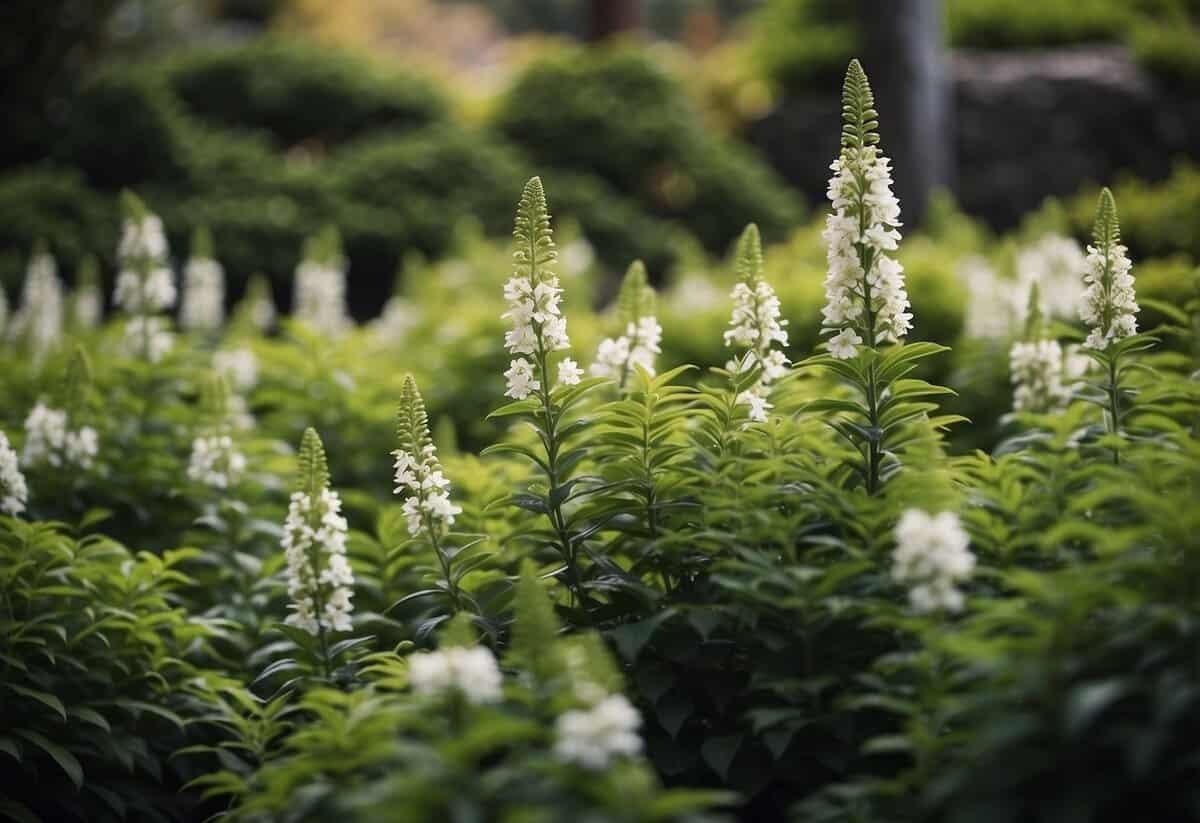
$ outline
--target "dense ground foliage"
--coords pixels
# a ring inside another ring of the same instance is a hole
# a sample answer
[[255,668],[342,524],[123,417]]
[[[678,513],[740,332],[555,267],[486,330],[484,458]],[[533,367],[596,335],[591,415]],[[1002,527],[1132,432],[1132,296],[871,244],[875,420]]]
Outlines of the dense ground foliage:
[[[855,61],[845,77],[845,117],[826,221],[765,250],[755,224],[744,229],[731,260],[715,267],[696,249],[660,296],[634,261],[609,312],[594,314],[593,247],[573,230],[557,233],[539,177],[521,190],[511,248],[498,247],[469,225],[458,228],[454,255],[436,263],[412,256],[382,316],[362,326],[348,317],[343,239],[330,227],[306,243],[289,316],[279,317],[264,282],[255,280],[227,319],[220,238],[197,231],[177,285],[156,199],[125,194],[111,316],[91,267],[65,295],[51,255],[38,247],[5,324],[0,411],[0,711],[1,815],[14,820],[437,820],[556,821],[777,820],[1100,821],[1200,819],[1200,672],[1197,668],[1200,493],[1200,284],[1187,256],[1140,260],[1165,248],[1120,236],[1121,187],[1092,199],[1086,250],[1073,211],[1048,208],[1014,236],[997,240],[942,206],[924,234],[904,239],[867,79]],[[1169,215],[1136,228],[1179,251]]]

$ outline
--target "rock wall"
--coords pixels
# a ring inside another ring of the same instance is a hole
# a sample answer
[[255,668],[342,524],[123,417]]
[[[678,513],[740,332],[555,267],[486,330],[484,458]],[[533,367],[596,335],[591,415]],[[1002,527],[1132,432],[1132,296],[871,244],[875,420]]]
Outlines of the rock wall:
[[[1200,101],[1195,94],[1171,93],[1132,61],[1124,49],[1117,47],[1089,47],[1032,52],[957,51],[950,58],[954,89],[954,192],[963,208],[998,228],[1008,228],[1049,195],[1070,195],[1087,183],[1108,183],[1122,170],[1152,180],[1165,178],[1175,157],[1200,158]],[[785,98],[771,113],[751,127],[749,137],[788,180],[815,201],[824,197],[829,161],[837,150],[838,130],[830,125],[840,117],[840,101],[832,95]],[[881,125],[885,151],[887,146],[887,122]],[[896,169],[897,184],[905,171]]]

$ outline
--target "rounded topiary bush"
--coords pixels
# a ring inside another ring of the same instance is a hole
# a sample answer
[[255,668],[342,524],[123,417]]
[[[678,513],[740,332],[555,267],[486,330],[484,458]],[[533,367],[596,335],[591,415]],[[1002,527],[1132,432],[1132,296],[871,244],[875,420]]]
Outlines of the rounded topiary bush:
[[797,219],[800,208],[773,173],[747,151],[706,131],[698,113],[691,107],[681,86],[649,59],[627,50],[570,51],[535,64],[517,79],[504,98],[495,117],[495,126],[524,150],[539,168],[552,167],[594,175],[633,199],[651,215],[680,219],[711,251],[723,251],[749,220],[757,223],[768,238],[781,237]]
[[75,96],[62,133],[52,150],[57,160],[80,169],[92,187],[109,190],[139,185],[147,181],[177,179],[186,174],[188,149],[191,139],[185,116],[158,73],[138,64],[113,68],[98,75]]
[[289,146],[311,140],[334,144],[378,129],[407,129],[424,126],[445,118],[446,104],[430,83],[408,75],[385,72],[377,66],[343,52],[285,40],[269,39],[229,49],[211,49],[194,52],[179,59],[166,70],[170,88],[190,113],[216,127],[265,130],[278,144]]

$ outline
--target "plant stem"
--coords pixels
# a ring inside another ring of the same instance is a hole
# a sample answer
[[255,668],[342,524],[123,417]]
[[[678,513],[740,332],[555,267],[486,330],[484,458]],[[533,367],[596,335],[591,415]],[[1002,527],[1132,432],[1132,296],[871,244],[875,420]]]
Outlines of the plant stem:
[[542,410],[545,422],[548,490],[548,514],[560,544],[559,549],[567,568],[568,584],[583,615],[585,623],[591,623],[588,614],[588,602],[578,567],[576,549],[567,527],[558,496],[559,480],[558,454],[560,445],[557,436],[557,420],[550,397],[550,377],[547,365],[547,356],[539,327],[536,332],[538,344],[537,356],[540,381],[539,396],[542,402]]
[[[1111,433],[1118,437],[1121,435],[1120,417],[1120,396],[1118,384],[1118,354],[1114,353],[1108,360],[1109,372],[1109,380],[1107,388],[1109,407],[1110,429]],[[1113,449],[1113,460],[1116,465],[1120,465],[1120,457],[1119,446],[1114,442]]]

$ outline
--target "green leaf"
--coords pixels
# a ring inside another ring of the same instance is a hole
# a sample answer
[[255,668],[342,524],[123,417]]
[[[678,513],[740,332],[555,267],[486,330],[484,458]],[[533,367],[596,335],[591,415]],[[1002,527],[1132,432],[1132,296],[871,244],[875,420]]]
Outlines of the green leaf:
[[71,780],[77,790],[82,788],[84,777],[82,766],[74,755],[58,744],[51,741],[37,731],[26,729],[18,729],[14,732],[39,747],[55,761]]
[[701,746],[701,754],[705,761],[723,781],[727,780],[730,767],[744,740],[744,734],[709,738]]
[[59,698],[52,694],[45,692],[31,689],[15,684],[7,684],[8,688],[16,693],[33,699],[52,709],[59,714],[62,720],[67,720],[67,713],[63,704]]

